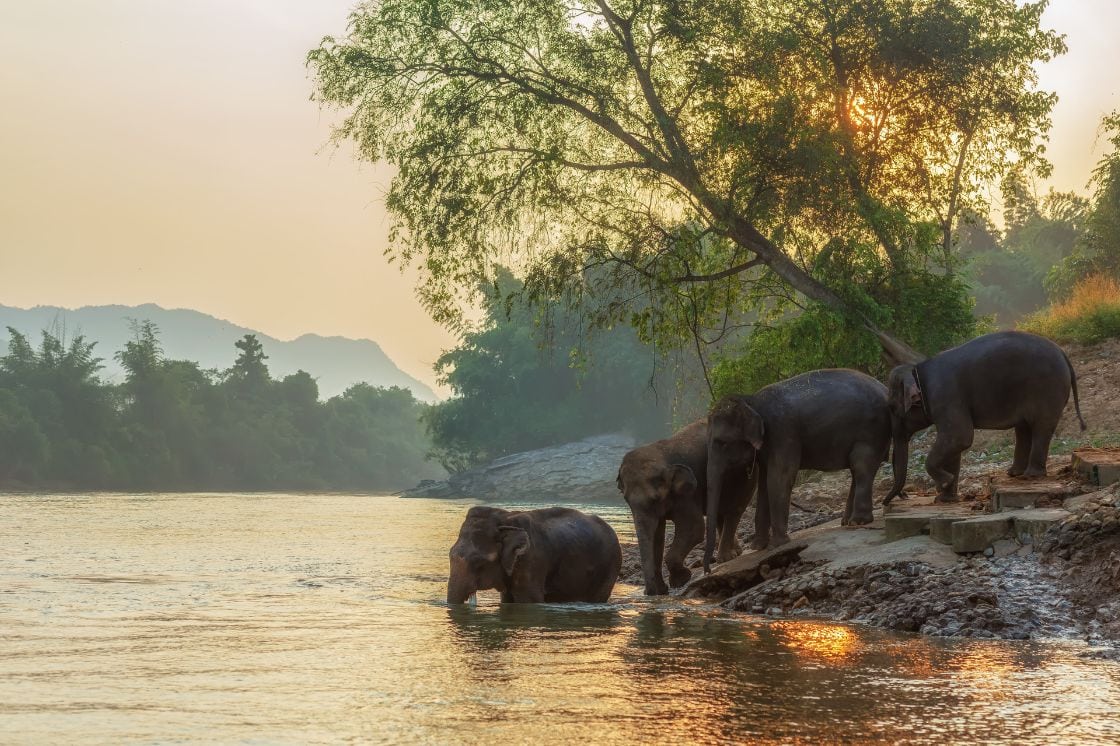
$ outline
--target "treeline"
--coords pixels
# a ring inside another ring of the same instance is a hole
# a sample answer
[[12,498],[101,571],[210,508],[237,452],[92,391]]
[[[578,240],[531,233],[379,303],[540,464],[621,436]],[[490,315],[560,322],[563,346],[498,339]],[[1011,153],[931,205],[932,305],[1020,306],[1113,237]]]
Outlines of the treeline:
[[237,358],[225,371],[202,370],[195,362],[164,359],[154,323],[134,323],[134,338],[115,354],[126,373],[124,381],[115,385],[99,378],[102,360],[94,352],[95,344],[78,335],[66,339],[63,332],[44,331],[37,346],[11,327],[7,354],[0,358],[0,486],[138,490],[271,490],[280,489],[381,490],[401,488],[440,471],[425,460],[430,444],[419,419],[426,406],[404,388],[378,388],[358,383],[342,394],[321,403],[314,378],[302,371],[276,381],[268,372],[265,352],[254,334],[237,341]]
[[484,292],[484,317],[476,326],[462,335],[460,344],[437,359],[435,369],[443,385],[449,386],[455,396],[430,408],[424,416],[434,445],[433,455],[450,471],[458,471],[510,453],[577,440],[593,434],[626,432],[646,441],[669,433],[673,402],[680,402],[677,387],[681,370],[642,341],[631,327],[622,326],[593,332],[557,298],[534,304],[524,301],[522,283],[505,268],[499,268],[494,285]]

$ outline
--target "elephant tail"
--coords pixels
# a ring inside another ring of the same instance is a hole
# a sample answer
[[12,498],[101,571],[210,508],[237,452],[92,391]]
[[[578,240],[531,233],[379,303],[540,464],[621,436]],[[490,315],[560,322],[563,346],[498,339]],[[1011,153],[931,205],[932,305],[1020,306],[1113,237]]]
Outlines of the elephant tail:
[[1080,412],[1076,373],[1067,354],[1063,351],[1064,356],[1071,375],[1071,384],[1076,413],[1079,421],[1081,431],[1085,431],[1087,426]]

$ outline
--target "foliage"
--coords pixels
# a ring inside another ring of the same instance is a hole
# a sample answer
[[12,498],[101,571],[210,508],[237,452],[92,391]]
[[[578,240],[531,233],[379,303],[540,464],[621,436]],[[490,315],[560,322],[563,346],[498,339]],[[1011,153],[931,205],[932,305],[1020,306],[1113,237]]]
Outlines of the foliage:
[[520,285],[507,270],[502,272],[485,305],[485,317],[476,329],[464,333],[460,344],[440,357],[435,366],[443,384],[450,386],[455,396],[430,408],[425,418],[435,447],[434,455],[451,471],[458,471],[505,454],[579,439],[589,435],[624,430],[645,441],[666,434],[671,397],[663,393],[660,399],[650,384],[659,361],[650,348],[640,343],[632,330],[622,327],[590,334],[580,326],[580,319],[553,301],[543,312],[515,300]]
[[1081,279],[1093,274],[1104,274],[1120,280],[1120,110],[1104,118],[1102,125],[1112,149],[1096,166],[1091,184],[1095,187],[1094,203],[1087,219],[1086,230],[1075,251],[1052,269],[1046,280],[1047,286],[1053,296],[1059,299],[1066,297]]
[[1046,336],[1061,342],[1073,342],[1083,344],[1094,344],[1110,338],[1120,337],[1120,282],[1111,277],[1097,274],[1078,283],[1068,298],[1029,318],[1021,325],[1023,329]]
[[1075,194],[1051,190],[1040,199],[1032,190],[1021,172],[1015,172],[1004,183],[1005,210],[1004,215],[1005,229],[1001,234],[983,217],[970,214],[958,232],[958,250],[966,265],[965,273],[976,301],[976,313],[992,317],[1005,326],[1044,306],[1047,302],[1046,279],[1052,268],[1074,252],[1084,232],[1089,206],[1086,199]]
[[233,366],[223,373],[202,370],[193,362],[164,359],[154,323],[133,321],[133,337],[116,356],[126,373],[124,382],[113,386],[98,379],[100,360],[93,355],[93,345],[78,335],[67,341],[63,331],[44,331],[38,349],[12,328],[8,354],[0,358],[0,484],[31,486],[63,485],[89,489],[326,489],[373,490],[403,487],[439,472],[425,461],[429,444],[419,419],[425,408],[406,389],[382,389],[360,384],[327,401],[319,403],[316,382],[304,371],[277,381],[269,376],[261,343],[251,334],[236,342],[240,354]]
[[[420,296],[439,322],[458,323],[460,304],[504,262],[526,279],[528,296],[548,302],[562,291],[600,327],[622,320],[639,325],[644,338],[723,340],[730,329],[767,315],[810,301],[853,330],[901,322],[878,312],[905,289],[954,271],[951,236],[962,211],[985,207],[984,184],[999,180],[1011,163],[1045,172],[1042,146],[1055,96],[1036,90],[1035,65],[1065,50],[1061,37],[1038,26],[1047,3],[1009,0],[704,0],[629,0],[584,2],[483,0],[377,0],[360,4],[343,39],[326,38],[309,56],[319,99],[347,112],[337,137],[355,140],[363,158],[388,161],[398,168],[386,201],[395,225],[390,255],[421,268]],[[873,251],[884,269],[851,276],[813,271],[828,253],[840,264],[864,261]]]

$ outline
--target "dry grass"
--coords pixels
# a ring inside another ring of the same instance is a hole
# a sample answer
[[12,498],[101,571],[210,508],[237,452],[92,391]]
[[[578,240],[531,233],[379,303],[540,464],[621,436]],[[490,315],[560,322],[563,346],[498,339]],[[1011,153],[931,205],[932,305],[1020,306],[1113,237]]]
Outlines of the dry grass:
[[1024,330],[1034,332],[1062,342],[1072,342],[1082,344],[1094,344],[1110,338],[1120,337],[1120,284],[1113,278],[1102,276],[1094,276],[1085,279],[1076,285],[1070,298],[1029,317],[1020,325]]

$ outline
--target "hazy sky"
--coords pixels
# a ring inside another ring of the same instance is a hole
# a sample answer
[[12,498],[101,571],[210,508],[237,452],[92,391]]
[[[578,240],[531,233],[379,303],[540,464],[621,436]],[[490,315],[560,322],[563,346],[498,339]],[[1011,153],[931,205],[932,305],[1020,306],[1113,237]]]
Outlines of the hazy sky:
[[[404,370],[434,384],[430,364],[454,339],[431,322],[411,295],[415,278],[388,265],[382,254],[389,226],[380,200],[388,181],[385,168],[355,163],[349,152],[328,146],[329,120],[308,97],[311,89],[303,58],[323,35],[344,31],[349,0],[0,0],[0,303],[19,306],[157,303],[164,306],[193,308],[287,339],[308,332],[375,339]],[[1093,164],[1102,155],[1096,132],[1102,113],[1120,107],[1120,48],[1115,39],[1120,13],[1117,0],[1054,0],[1046,22],[1067,35],[1071,53],[1042,70],[1043,85],[1060,93],[1050,148],[1057,188],[1083,190]]]

